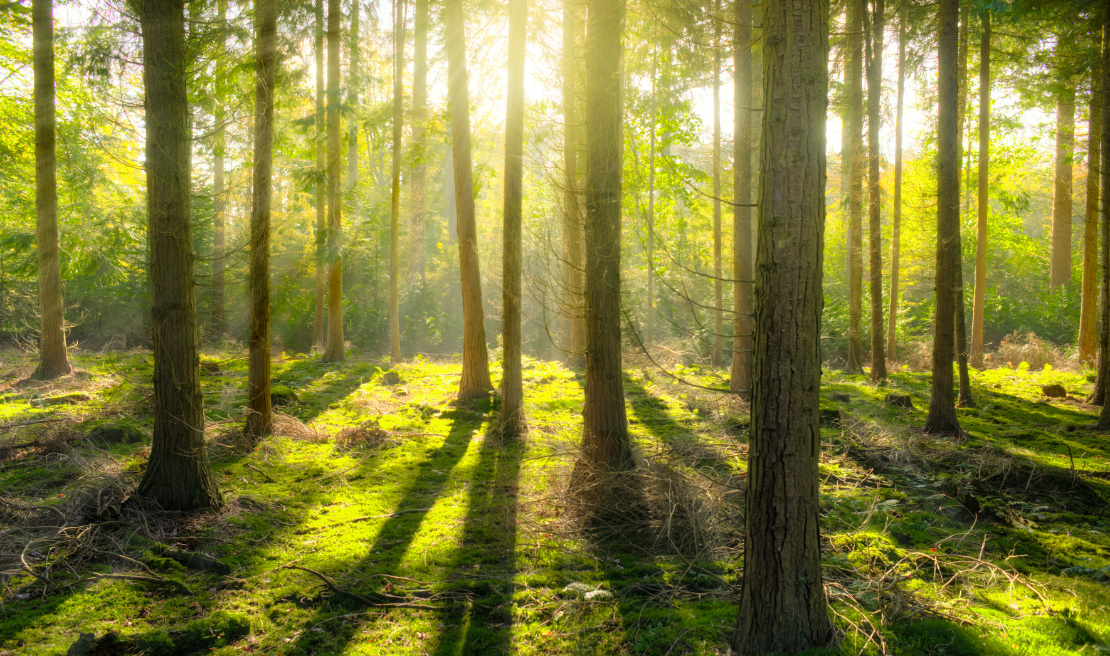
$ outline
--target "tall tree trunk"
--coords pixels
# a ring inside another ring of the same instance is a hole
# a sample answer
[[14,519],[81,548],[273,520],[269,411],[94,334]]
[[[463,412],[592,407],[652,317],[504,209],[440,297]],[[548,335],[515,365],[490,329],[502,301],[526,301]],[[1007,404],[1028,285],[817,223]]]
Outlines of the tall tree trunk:
[[468,81],[462,0],[444,0],[445,14],[445,36],[449,76],[449,97],[454,164],[454,181],[459,243],[463,320],[464,327],[462,375],[458,394],[459,398],[474,398],[485,396],[492,388],[489,372],[476,232],[472,172]]
[[345,360],[345,350],[343,330],[342,286],[342,234],[341,230],[342,212],[342,193],[340,185],[340,37],[342,16],[340,0],[328,0],[327,35],[328,62],[327,83],[327,169],[328,203],[327,259],[328,267],[328,334],[323,360],[327,362],[339,362]]
[[503,369],[500,429],[503,436],[514,437],[522,433],[526,427],[523,405],[521,350],[522,197],[524,121],[524,68],[526,53],[527,21],[527,0],[510,0],[506,121],[505,128],[505,154],[503,232]]
[[424,289],[425,273],[425,201],[426,159],[425,137],[427,114],[427,50],[429,13],[427,0],[416,0],[414,22],[414,55],[412,105],[411,116],[414,160],[410,180],[410,200],[411,214],[409,230],[409,274],[412,284],[419,282],[420,290]]
[[[1096,425],[1099,430],[1110,430],[1110,403],[1106,402],[1107,398],[1107,389],[1110,385],[1110,210],[1110,166],[1101,166],[1101,187],[1102,212],[1100,257],[1101,261],[1101,309],[1099,373],[1095,394],[1102,402],[1102,410]],[[1101,89],[1110,89],[1110,3],[1104,3],[1102,18]],[[1103,111],[1101,118],[1101,152],[1110,153],[1110,111]]]
[[[884,28],[884,0],[874,0],[874,13],[872,23],[872,33],[868,43],[868,114],[869,252],[871,311],[871,380],[880,381],[887,377],[883,313],[881,195],[880,147],[879,142],[880,134],[882,87],[882,67]],[[866,22],[866,5],[863,10]]]
[[257,58],[256,71],[254,175],[249,267],[251,310],[249,341],[248,404],[245,435],[256,440],[272,433],[273,421],[270,394],[270,273],[269,269],[272,190],[272,167],[275,70],[276,66],[276,31],[277,13],[276,0],[255,0],[257,28]]
[[646,312],[646,345],[652,345],[654,338],[655,301],[654,288],[655,267],[654,258],[655,199],[655,157],[657,146],[657,75],[658,55],[652,58],[651,73],[651,110],[649,131],[648,184],[647,237],[646,253],[647,265],[647,296],[648,306]]
[[[212,274],[213,296],[213,305],[210,319],[211,337],[216,340],[221,340],[226,331],[225,300],[226,200],[226,184],[225,163],[226,135],[224,125],[226,118],[226,113],[223,100],[217,96],[214,100],[215,104],[214,118],[215,128],[213,151],[214,182],[213,187],[213,269]],[[222,82],[226,76],[225,57],[227,0],[217,0],[217,30],[220,49],[216,59],[216,79]]]
[[396,364],[401,361],[399,316],[399,234],[400,212],[400,180],[402,149],[403,107],[403,94],[402,77],[404,69],[404,48],[405,4],[404,0],[394,0],[394,66],[392,138],[392,181],[391,194],[389,306],[390,310],[390,343],[391,363]]
[[[974,405],[971,395],[969,375],[962,260],[962,220],[958,219],[957,223],[960,227],[956,235],[956,245],[950,252],[955,259],[952,265],[955,286],[954,325],[955,352],[958,372],[958,396],[957,407],[970,407]],[[969,198],[968,191],[970,187],[970,155],[964,165],[964,128],[968,103],[968,63],[970,10],[969,3],[963,2],[960,8],[960,21],[958,54],[959,60],[958,71],[959,77],[958,120],[958,166],[967,168],[958,169],[957,179],[961,171],[966,171],[966,184],[958,190],[961,198]],[[969,211],[969,200],[964,205],[964,212]]]
[[315,80],[316,84],[315,107],[315,142],[316,150],[315,171],[316,175],[315,196],[316,221],[315,240],[315,313],[312,345],[322,347],[324,343],[324,301],[326,293],[326,285],[327,209],[325,122],[324,89],[324,23],[323,0],[315,0]]
[[1072,161],[1074,146],[1074,116],[1075,94],[1074,87],[1068,86],[1057,94],[1056,125],[1055,178],[1053,203],[1051,265],[1050,276],[1050,288],[1069,284],[1071,280],[1072,187]]
[[1098,174],[1101,156],[1099,137],[1102,108],[1101,67],[1101,55],[1097,42],[1095,46],[1098,57],[1092,71],[1092,93],[1089,106],[1088,139],[1088,155],[1083,269],[1080,330],[1078,339],[1080,362],[1089,367],[1095,366],[1097,354],[1096,335],[1097,290],[1096,286],[1098,242],[1099,195]]
[[763,3],[765,102],[777,111],[764,113],[759,232],[756,274],[755,340],[744,566],[738,625],[731,648],[743,656],[774,652],[793,653],[826,645],[833,636],[826,606],[820,559],[818,462],[821,444],[817,413],[821,372],[821,331],[826,174],[825,143],[828,85],[828,4],[826,0],[786,0]]
[[741,394],[745,399],[750,400],[752,377],[752,348],[753,270],[752,266],[751,211],[752,105],[752,67],[751,8],[747,0],[734,0],[736,39],[734,47],[734,174],[733,185],[734,198],[733,217],[734,339],[730,378],[730,389]]
[[930,406],[925,425],[926,432],[952,434],[960,431],[955,409],[953,381],[954,319],[956,297],[954,265],[957,261],[952,252],[959,244],[959,180],[960,166],[958,116],[959,112],[958,55],[958,0],[940,0],[938,40],[939,72],[938,97],[938,141],[937,242],[935,292],[935,312]]
[[849,349],[847,370],[854,373],[862,371],[863,356],[861,343],[863,242],[862,222],[863,206],[863,176],[865,168],[865,156],[862,136],[864,111],[863,102],[863,16],[865,0],[848,0],[847,13],[848,49],[847,66],[849,105],[848,141],[850,165],[849,186]]
[[587,132],[586,237],[586,269],[585,302],[587,330],[583,453],[595,471],[628,469],[634,465],[627,425],[622,375],[620,274],[621,270],[621,163],[622,145],[621,40],[625,9],[625,0],[592,0],[588,6],[586,53],[586,128]]
[[143,43],[143,69],[145,96],[147,199],[151,252],[154,418],[152,450],[137,494],[155,500],[163,510],[210,510],[222,505],[222,497],[211,472],[204,440],[203,396],[200,389],[192,241],[190,215],[190,149],[186,84],[184,0],[144,0],[137,4]]
[[897,356],[896,330],[900,296],[899,282],[900,272],[900,256],[903,164],[903,120],[905,87],[906,41],[905,18],[903,13],[898,16],[899,26],[899,43],[898,80],[896,110],[894,177],[892,223],[890,298],[887,341],[887,356],[896,360]]
[[348,172],[347,197],[353,204],[358,183],[358,136],[357,117],[354,109],[358,104],[358,91],[361,83],[360,70],[359,26],[360,20],[360,0],[354,0],[351,5],[350,16],[349,51],[348,94],[348,104],[351,114],[348,121],[348,155],[347,160]]
[[[983,368],[985,286],[986,266],[987,233],[989,212],[988,186],[989,182],[990,136],[990,11],[982,13],[982,28],[980,48],[980,72],[978,180],[978,203],[976,250],[971,352],[970,356],[971,362],[976,368]],[[1097,225],[1097,206],[1095,221]]]
[[52,10],[52,0],[34,0],[32,6],[36,179],[36,234],[40,312],[40,362],[32,377],[40,379],[51,379],[71,372],[66,346],[64,326],[64,308],[61,289],[60,252],[57,219],[58,210],[56,181],[54,63]]
[[569,366],[583,367],[585,360],[585,323],[584,306],[583,223],[579,175],[578,151],[581,147],[581,116],[579,110],[578,44],[582,37],[582,23],[577,5],[569,0],[563,0],[563,62],[564,165],[563,222],[563,262],[562,267],[563,289],[564,335],[570,336],[567,348],[567,362]]
[[724,341],[722,244],[721,195],[720,170],[721,150],[720,91],[721,48],[721,39],[720,0],[715,0],[714,11],[714,71],[713,108],[714,112],[713,155],[713,231],[714,282],[713,286],[714,296],[714,342],[712,354],[712,365],[719,368],[723,361],[723,345]]

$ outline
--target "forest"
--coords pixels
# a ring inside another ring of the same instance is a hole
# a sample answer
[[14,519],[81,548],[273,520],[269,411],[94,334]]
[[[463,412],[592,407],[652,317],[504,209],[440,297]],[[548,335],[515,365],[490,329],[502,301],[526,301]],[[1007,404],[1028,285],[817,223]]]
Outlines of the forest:
[[0,1],[0,655],[362,654],[996,656],[1110,652],[1110,167],[1099,166],[1110,143],[1110,0],[57,0]]

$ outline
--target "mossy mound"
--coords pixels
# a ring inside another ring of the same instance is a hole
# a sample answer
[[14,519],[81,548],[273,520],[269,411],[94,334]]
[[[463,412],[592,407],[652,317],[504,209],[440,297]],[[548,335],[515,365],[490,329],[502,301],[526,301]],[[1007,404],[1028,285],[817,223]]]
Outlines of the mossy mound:
[[294,390],[286,386],[280,385],[273,385],[270,392],[271,402],[272,406],[285,406],[294,404],[300,402]]
[[137,444],[145,441],[146,435],[137,427],[127,424],[103,424],[92,429],[87,433],[87,438],[92,442],[103,445],[128,444]]

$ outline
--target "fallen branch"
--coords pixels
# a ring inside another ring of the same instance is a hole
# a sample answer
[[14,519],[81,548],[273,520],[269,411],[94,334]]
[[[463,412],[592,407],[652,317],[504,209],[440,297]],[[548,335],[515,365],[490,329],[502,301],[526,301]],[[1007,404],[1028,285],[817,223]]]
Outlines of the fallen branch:
[[[358,594],[340,588],[333,583],[330,578],[314,570],[298,566],[289,565],[284,568],[305,571],[319,578],[324,584],[329,589],[334,593],[348,597],[368,606],[375,607],[394,608],[408,608],[430,610],[434,610],[435,607],[426,605],[403,602],[378,602]],[[379,595],[383,597],[393,597],[392,595]],[[399,599],[404,599],[401,597],[394,597]]]
[[110,579],[127,580],[150,583],[176,586],[182,592],[189,595],[194,594],[186,585],[176,580],[153,576],[132,575],[118,574],[106,574],[94,573],[90,575],[97,579]]

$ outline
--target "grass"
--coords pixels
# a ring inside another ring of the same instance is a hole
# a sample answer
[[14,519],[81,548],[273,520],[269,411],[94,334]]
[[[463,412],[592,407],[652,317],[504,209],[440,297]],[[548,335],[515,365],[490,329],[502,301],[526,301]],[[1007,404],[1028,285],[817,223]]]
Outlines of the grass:
[[[137,482],[149,451],[151,358],[143,352],[74,355],[78,374],[50,384],[17,384],[34,369],[29,355],[0,352],[0,427],[56,419],[0,431],[0,444],[39,441],[0,460],[0,654],[62,654],[84,634],[117,634],[120,653],[452,654],[723,654],[735,619],[742,550],[747,408],[737,399],[680,385],[652,370],[630,368],[625,375],[629,422],[644,466],[639,480],[651,518],[631,540],[584,525],[564,494],[579,437],[583,378],[557,364],[526,359],[524,376],[529,435],[525,440],[504,442],[495,434],[497,399],[457,402],[458,363],[420,359],[394,368],[369,358],[328,365],[307,357],[275,358],[272,378],[298,397],[278,423],[280,433],[247,452],[234,441],[245,403],[246,362],[242,354],[209,352],[202,377],[213,468],[228,503],[218,514],[184,517],[120,501]],[[928,376],[902,370],[878,387],[862,377],[827,371],[823,388],[822,523],[825,578],[839,641],[827,654],[1067,654],[1110,650],[1110,537],[1105,511],[1110,494],[1110,440],[1087,429],[1099,410],[1081,402],[1091,385],[1081,374],[1016,368],[972,373],[976,407],[958,410],[967,437],[945,441],[920,434],[928,398]],[[127,423],[148,435],[146,444],[98,444],[79,438],[101,423]],[[231,568],[228,576],[186,567],[165,555],[166,548],[208,553]],[[686,366],[680,375],[706,386],[722,386],[728,371]],[[56,523],[58,515],[87,528],[62,535],[33,528]],[[1047,382],[1065,385],[1070,398],[1046,400],[1039,391]],[[912,395],[913,409],[884,404],[890,391]],[[53,585],[27,573],[18,560],[25,547],[29,566]],[[307,569],[362,599],[335,592]],[[409,607],[369,606],[366,601],[405,602]],[[382,381],[387,370],[401,377],[396,385]]]

